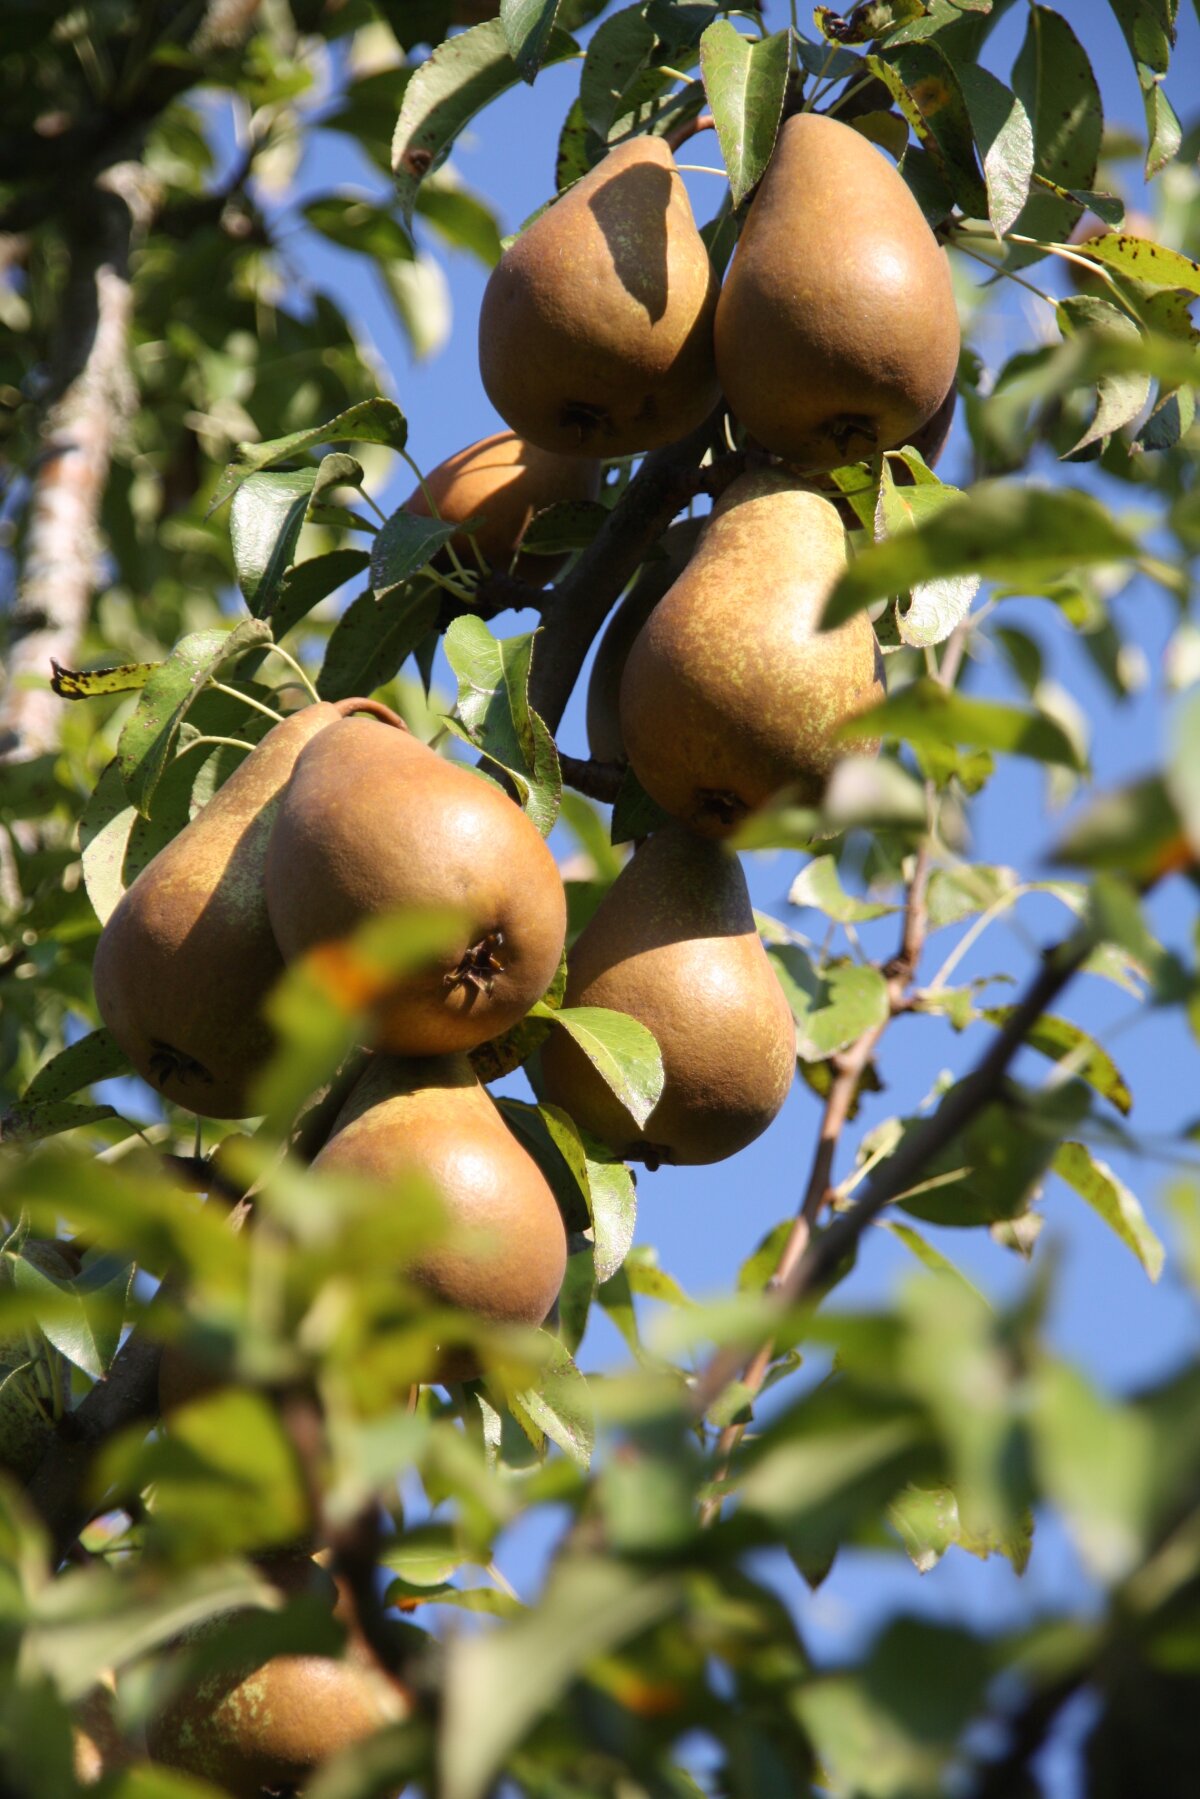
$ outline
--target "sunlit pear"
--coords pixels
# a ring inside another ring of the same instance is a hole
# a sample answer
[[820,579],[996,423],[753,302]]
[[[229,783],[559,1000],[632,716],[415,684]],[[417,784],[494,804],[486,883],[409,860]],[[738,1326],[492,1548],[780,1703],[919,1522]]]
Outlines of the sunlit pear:
[[375,1043],[404,1055],[440,1054],[473,1047],[517,1023],[548,988],[559,965],[566,929],[566,900],[554,858],[530,818],[496,785],[470,769],[438,755],[405,730],[373,718],[350,717],[320,735],[299,758],[272,832],[265,867],[266,902],[278,945],[289,962],[318,944],[345,938],[368,919],[409,909],[463,913],[469,923],[434,965],[400,978],[377,998]]
[[540,1169],[511,1132],[465,1056],[407,1060],[376,1055],[349,1098],[329,1140],[312,1165],[318,1171],[393,1184],[406,1173],[427,1177],[440,1197],[451,1225],[461,1229],[461,1238],[422,1252],[400,1272],[442,1304],[494,1324],[540,1326],[557,1298],[566,1267],[566,1237],[558,1206]]
[[570,952],[566,1005],[606,1007],[627,1013],[648,1027],[658,1041],[666,1077],[662,1096],[641,1130],[564,1028],[553,1029],[541,1052],[546,1097],[623,1157],[650,1163],[710,1163],[732,1156],[763,1132],[782,1107],[795,1072],[795,1028],[789,1006],[757,934],[746,881],[736,856],[676,825],[651,835],[627,864]]
[[738,478],[721,497],[683,573],[655,608],[630,650],[621,684],[620,724],[631,765],[643,787],[665,810],[703,835],[726,836],[752,811],[787,786],[805,803],[816,803],[835,762],[852,747],[837,736],[841,725],[882,698],[882,663],[873,627],[863,612],[828,633],[818,630],[826,601],[846,563],[845,531],[834,503],[782,470],[763,469]]
[[947,259],[895,165],[862,134],[830,117],[806,112],[784,122],[768,169],[753,200],[722,291],[714,329],[718,372],[727,401],[746,431],[769,450],[807,471],[824,470],[862,459],[887,446],[906,442],[937,411],[954,379],[959,351],[959,325]]
[[201,1116],[236,1118],[251,1112],[251,1086],[271,1054],[273,1039],[260,1006],[284,967],[267,916],[263,884],[265,852],[279,798],[304,746],[351,711],[374,703],[356,699],[310,705],[275,725],[186,828],[156,855],[123,895],[102,930],[92,969],[100,1016],[140,1076],[166,1098]]
[[617,458],[672,442],[702,422],[718,400],[712,334],[719,285],[670,150],[659,137],[637,136],[620,144],[519,235],[491,274],[482,304],[479,331],[480,370],[487,395],[511,428],[542,448],[568,454]]

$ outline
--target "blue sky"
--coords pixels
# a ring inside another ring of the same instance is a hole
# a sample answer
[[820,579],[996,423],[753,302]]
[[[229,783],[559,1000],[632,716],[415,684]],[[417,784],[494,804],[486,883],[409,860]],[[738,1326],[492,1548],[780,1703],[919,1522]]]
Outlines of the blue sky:
[[[1053,1344],[1106,1386],[1125,1391],[1160,1376],[1200,1346],[1195,1306],[1170,1264],[1155,1288],[1132,1256],[1068,1190],[1051,1182],[1039,1255],[1056,1254],[1058,1273],[1050,1327]],[[977,1564],[953,1550],[933,1574],[921,1578],[899,1558],[846,1554],[814,1598],[785,1566],[778,1573],[815,1651],[831,1659],[851,1652],[897,1607],[995,1629],[1057,1604],[1086,1604],[1088,1586],[1064,1531],[1043,1520],[1029,1573],[1019,1582],[1004,1562]],[[778,1121],[756,1144],[723,1166],[640,1176],[638,1240],[657,1245],[663,1265],[697,1297],[726,1288],[762,1234],[795,1209],[805,1183],[819,1103],[798,1083]],[[474,327],[486,274],[476,261],[440,250],[455,313],[447,348],[424,364],[412,362],[381,287],[363,276],[361,262],[302,229],[288,240],[297,275],[331,291],[375,345],[387,386],[410,420],[410,450],[424,467],[501,426],[481,390]],[[1145,770],[1161,757],[1174,699],[1163,688],[1163,659],[1177,616],[1163,592],[1138,580],[1115,603],[1118,625],[1146,657],[1147,685],[1118,707],[1057,613],[1043,601],[1006,601],[1002,621],[1029,628],[1041,641],[1048,671],[1092,717],[1094,780],[1103,787]],[[1200,1054],[1179,1013],[1140,1013],[1131,998],[1097,979],[1084,979],[1069,992],[1061,1009],[1110,1047],[1135,1095],[1133,1125],[1148,1136],[1163,1138],[1200,1114]],[[453,166],[498,210],[502,230],[512,230],[552,191],[555,143],[577,76],[568,64],[505,96],[477,119],[456,150]],[[1046,777],[1036,765],[1009,760],[971,811],[974,857],[1040,874],[1066,814],[1049,810]],[[977,1025],[960,1038],[933,1019],[909,1019],[888,1033],[879,1067],[887,1089],[865,1105],[835,1172],[844,1173],[857,1138],[879,1119],[915,1108],[945,1068],[961,1073],[987,1047],[990,1027]],[[1091,54],[1111,121],[1141,126],[1141,99],[1117,21],[1100,0],[1059,0]],[[1019,933],[997,922],[962,963],[960,978],[1002,970],[1023,980],[1034,947],[1064,933],[1068,915],[1050,899],[1023,901]],[[290,203],[347,187],[386,198],[387,185],[343,137],[322,131],[305,156]],[[988,1294],[1009,1299],[1025,1289],[1029,1270],[982,1233],[928,1232]],[[896,1240],[875,1229],[840,1303],[877,1304],[914,1264]],[[755,904],[820,940],[825,922],[812,913],[789,913],[785,898],[801,859],[782,853],[745,860]],[[976,346],[992,367],[1032,336],[1037,303],[1010,285],[1000,320]],[[1110,1157],[1171,1245],[1160,1196],[1173,1171],[1166,1159]],[[1152,903],[1152,921],[1165,941],[1189,948],[1196,896],[1175,880]],[[1185,5],[1173,79],[1167,84],[1184,116],[1200,77],[1200,27]],[[1025,7],[1018,4],[996,30],[987,52],[988,65],[1007,76],[1024,28]],[[999,655],[978,660],[969,675],[974,692],[1017,700],[1022,696]],[[1055,1799],[1077,1791],[1069,1728],[1063,1727],[1044,1767]],[[531,1535],[510,1544],[503,1560],[512,1579],[526,1589],[538,1560]],[[602,1323],[584,1343],[584,1366],[620,1361],[620,1340]],[[697,218],[710,217],[721,196],[717,178],[687,176]],[[564,750],[585,754],[581,686],[559,733]],[[962,437],[957,428],[939,473],[947,480],[966,480]],[[955,928],[933,936],[922,970],[931,975],[960,934]],[[872,954],[893,948],[896,924],[886,920],[863,938]],[[689,142],[686,161],[717,162],[716,142],[710,133]],[[382,506],[403,500],[412,480],[399,464]],[[1124,163],[1127,200],[1143,203],[1137,166]],[[505,617],[494,627],[504,635],[530,627],[533,618]],[[1032,277],[1061,292],[1059,272],[1042,264]],[[1029,1055],[1022,1066],[1027,1079],[1044,1079],[1046,1064]],[[964,283],[984,277],[977,265],[959,262]],[[787,6],[768,9],[770,23],[786,24]],[[1082,484],[1092,478],[1076,464],[1064,477]],[[1119,509],[1137,503],[1131,491],[1113,495]],[[1036,472],[1057,479],[1049,462]]]

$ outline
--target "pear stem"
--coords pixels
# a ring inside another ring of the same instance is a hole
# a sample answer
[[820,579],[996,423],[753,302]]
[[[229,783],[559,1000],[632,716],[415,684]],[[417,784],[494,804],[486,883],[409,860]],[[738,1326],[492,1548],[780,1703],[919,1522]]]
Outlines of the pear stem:
[[314,684],[297,660],[287,651],[277,644],[270,644],[268,653],[273,653],[286,662],[292,669],[311,697],[313,702],[318,702],[320,697]]
[[268,717],[275,723],[282,723],[282,715],[253,697],[223,683],[215,679],[210,678],[208,685],[210,689],[220,692],[236,700]]
[[247,741],[224,736],[201,734],[182,745],[177,754],[181,755],[199,746],[232,747],[250,754],[254,746]]

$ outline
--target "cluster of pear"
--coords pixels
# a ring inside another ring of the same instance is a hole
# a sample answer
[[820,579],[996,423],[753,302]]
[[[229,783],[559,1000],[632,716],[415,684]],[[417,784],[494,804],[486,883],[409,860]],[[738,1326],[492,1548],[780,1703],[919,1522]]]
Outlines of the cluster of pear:
[[664,1054],[664,1094],[644,1129],[636,1130],[593,1066],[564,1032],[553,1032],[541,1054],[546,1095],[625,1157],[703,1163],[734,1154],[766,1127],[782,1105],[794,1071],[794,1023],[758,938],[742,868],[719,842],[781,788],[813,804],[849,743],[844,726],[882,697],[882,662],[866,615],[822,634],[821,613],[847,561],[843,517],[821,480],[830,469],[909,441],[936,457],[951,420],[960,333],[947,262],[900,174],[861,134],[829,117],[798,115],[785,121],[723,286],[718,281],[668,146],[644,136],[623,142],[514,241],[491,276],[480,315],[480,368],[486,391],[507,422],[537,447],[566,456],[626,456],[670,443],[704,422],[721,396],[762,463],[729,485],[707,521],[675,524],[614,617],[597,651],[588,698],[589,745],[598,761],[628,761],[643,788],[674,821],[638,849],[570,951],[567,1004],[615,1007],[652,1029]]
[[311,704],[274,727],[192,821],[135,879],[105,924],[94,960],[94,985],[101,1016],[139,1074],[166,1097],[202,1116],[236,1118],[255,1111],[255,1084],[274,1047],[263,1004],[287,962],[347,938],[367,920],[412,908],[460,921],[445,953],[394,979],[335,953],[324,973],[369,1010],[372,1054],[318,1160],[348,1173],[393,1181],[409,1170],[429,1178],[441,1193],[452,1223],[485,1232],[488,1240],[411,1263],[403,1272],[443,1306],[461,1306],[504,1323],[541,1324],[554,1303],[565,1267],[566,1239],[557,1205],[541,1171],[506,1128],[465,1053],[517,1023],[549,986],[559,966],[566,930],[565,896],[554,858],[531,821],[499,787],[428,749],[377,701]]

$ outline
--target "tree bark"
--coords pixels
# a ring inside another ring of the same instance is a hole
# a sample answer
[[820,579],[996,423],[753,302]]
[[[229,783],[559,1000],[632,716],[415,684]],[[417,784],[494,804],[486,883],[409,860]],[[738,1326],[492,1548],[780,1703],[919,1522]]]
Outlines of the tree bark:
[[16,605],[8,621],[5,688],[0,696],[0,754],[23,761],[57,747],[62,704],[48,686],[54,660],[70,666],[77,656],[99,572],[101,549],[99,519],[115,441],[131,415],[135,399],[127,352],[132,303],[129,264],[133,236],[147,209],[147,178],[138,164],[119,164],[106,171],[75,214],[68,232],[70,263],[54,355],[52,398],[46,414],[34,476],[23,575]]

